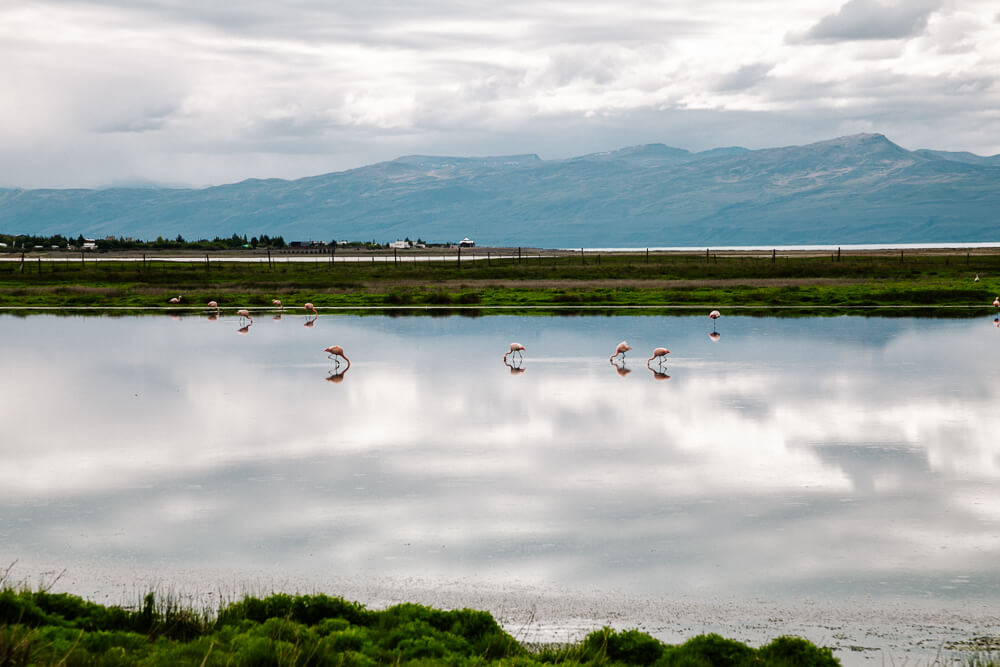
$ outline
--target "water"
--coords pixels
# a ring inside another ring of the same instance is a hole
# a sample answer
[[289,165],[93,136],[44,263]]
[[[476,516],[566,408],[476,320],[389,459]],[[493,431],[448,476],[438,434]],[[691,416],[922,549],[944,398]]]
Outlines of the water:
[[[111,603],[151,585],[194,595],[265,588],[320,590],[377,605],[406,599],[489,609],[529,638],[572,639],[602,624],[645,629],[670,641],[708,630],[754,642],[789,631],[835,647],[844,662],[884,659],[881,653],[850,651],[847,647],[935,653],[943,642],[995,631],[1000,590],[1000,388],[997,384],[999,332],[988,319],[722,317],[715,342],[708,317],[319,317],[288,316],[258,318],[244,336],[234,315],[220,318],[0,316],[0,566],[32,582],[59,577],[58,587]],[[322,348],[342,344],[352,364],[340,378]],[[634,347],[623,373],[607,359],[622,338]],[[505,367],[501,357],[515,339],[526,346],[524,360]],[[657,345],[672,350],[663,370],[645,360]]]

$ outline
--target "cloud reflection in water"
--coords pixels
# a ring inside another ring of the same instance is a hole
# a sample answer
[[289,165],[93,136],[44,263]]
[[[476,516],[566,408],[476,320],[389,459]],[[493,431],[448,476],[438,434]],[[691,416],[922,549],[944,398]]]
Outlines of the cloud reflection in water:
[[[193,316],[167,326],[161,318],[0,318],[0,357],[6,372],[0,395],[6,414],[0,473],[0,557],[224,568],[390,576],[455,577],[662,592],[949,595],[941,582],[968,576],[957,594],[1000,595],[994,564],[1000,552],[995,491],[1000,473],[998,394],[987,360],[998,342],[994,330],[966,321],[843,318],[782,320],[727,317],[725,340],[707,339],[702,318],[323,318],[322,326],[289,328],[264,319],[245,338]],[[668,382],[658,383],[645,371],[623,376],[607,368],[607,349],[625,336],[636,349],[624,368],[639,370],[649,349],[669,341]],[[325,383],[334,369],[322,351],[333,340],[351,351],[352,374],[341,383]],[[515,377],[497,361],[511,339],[524,341],[529,372]]]

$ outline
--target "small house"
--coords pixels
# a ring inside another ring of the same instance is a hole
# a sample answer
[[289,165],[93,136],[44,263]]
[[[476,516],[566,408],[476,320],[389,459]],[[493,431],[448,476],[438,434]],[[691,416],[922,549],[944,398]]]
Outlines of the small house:
[[475,242],[467,237],[459,243],[459,248],[468,248],[475,247]]
[[389,248],[394,249],[406,249],[410,248],[410,242],[405,240],[397,240],[397,241],[389,243]]

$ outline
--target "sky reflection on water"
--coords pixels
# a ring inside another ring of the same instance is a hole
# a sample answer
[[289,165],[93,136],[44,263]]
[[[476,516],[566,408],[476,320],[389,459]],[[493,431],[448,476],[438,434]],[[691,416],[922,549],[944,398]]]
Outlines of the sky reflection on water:
[[[971,597],[1000,600],[1000,486],[1000,457],[996,352],[1000,336],[989,320],[722,317],[716,325],[722,340],[712,342],[708,317],[320,317],[311,328],[300,315],[259,319],[241,337],[236,319],[0,317],[0,398],[4,415],[0,476],[0,563],[41,561],[113,569],[120,566],[212,572],[239,569],[286,574],[413,577],[696,595]],[[322,348],[342,344],[353,364],[340,383],[325,382],[334,368]],[[512,375],[501,359],[513,339],[526,345],[523,373]],[[652,348],[662,345],[672,350],[661,383],[645,365]],[[624,377],[607,361],[622,338],[633,346]]]

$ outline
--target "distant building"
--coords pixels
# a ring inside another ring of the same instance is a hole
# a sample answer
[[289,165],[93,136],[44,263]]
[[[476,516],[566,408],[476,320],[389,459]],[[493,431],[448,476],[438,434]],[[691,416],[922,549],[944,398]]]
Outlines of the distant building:
[[397,241],[389,243],[389,248],[394,249],[406,249],[410,248],[410,242],[405,240],[397,240]]
[[475,247],[475,242],[467,237],[466,237],[459,243],[459,247]]

